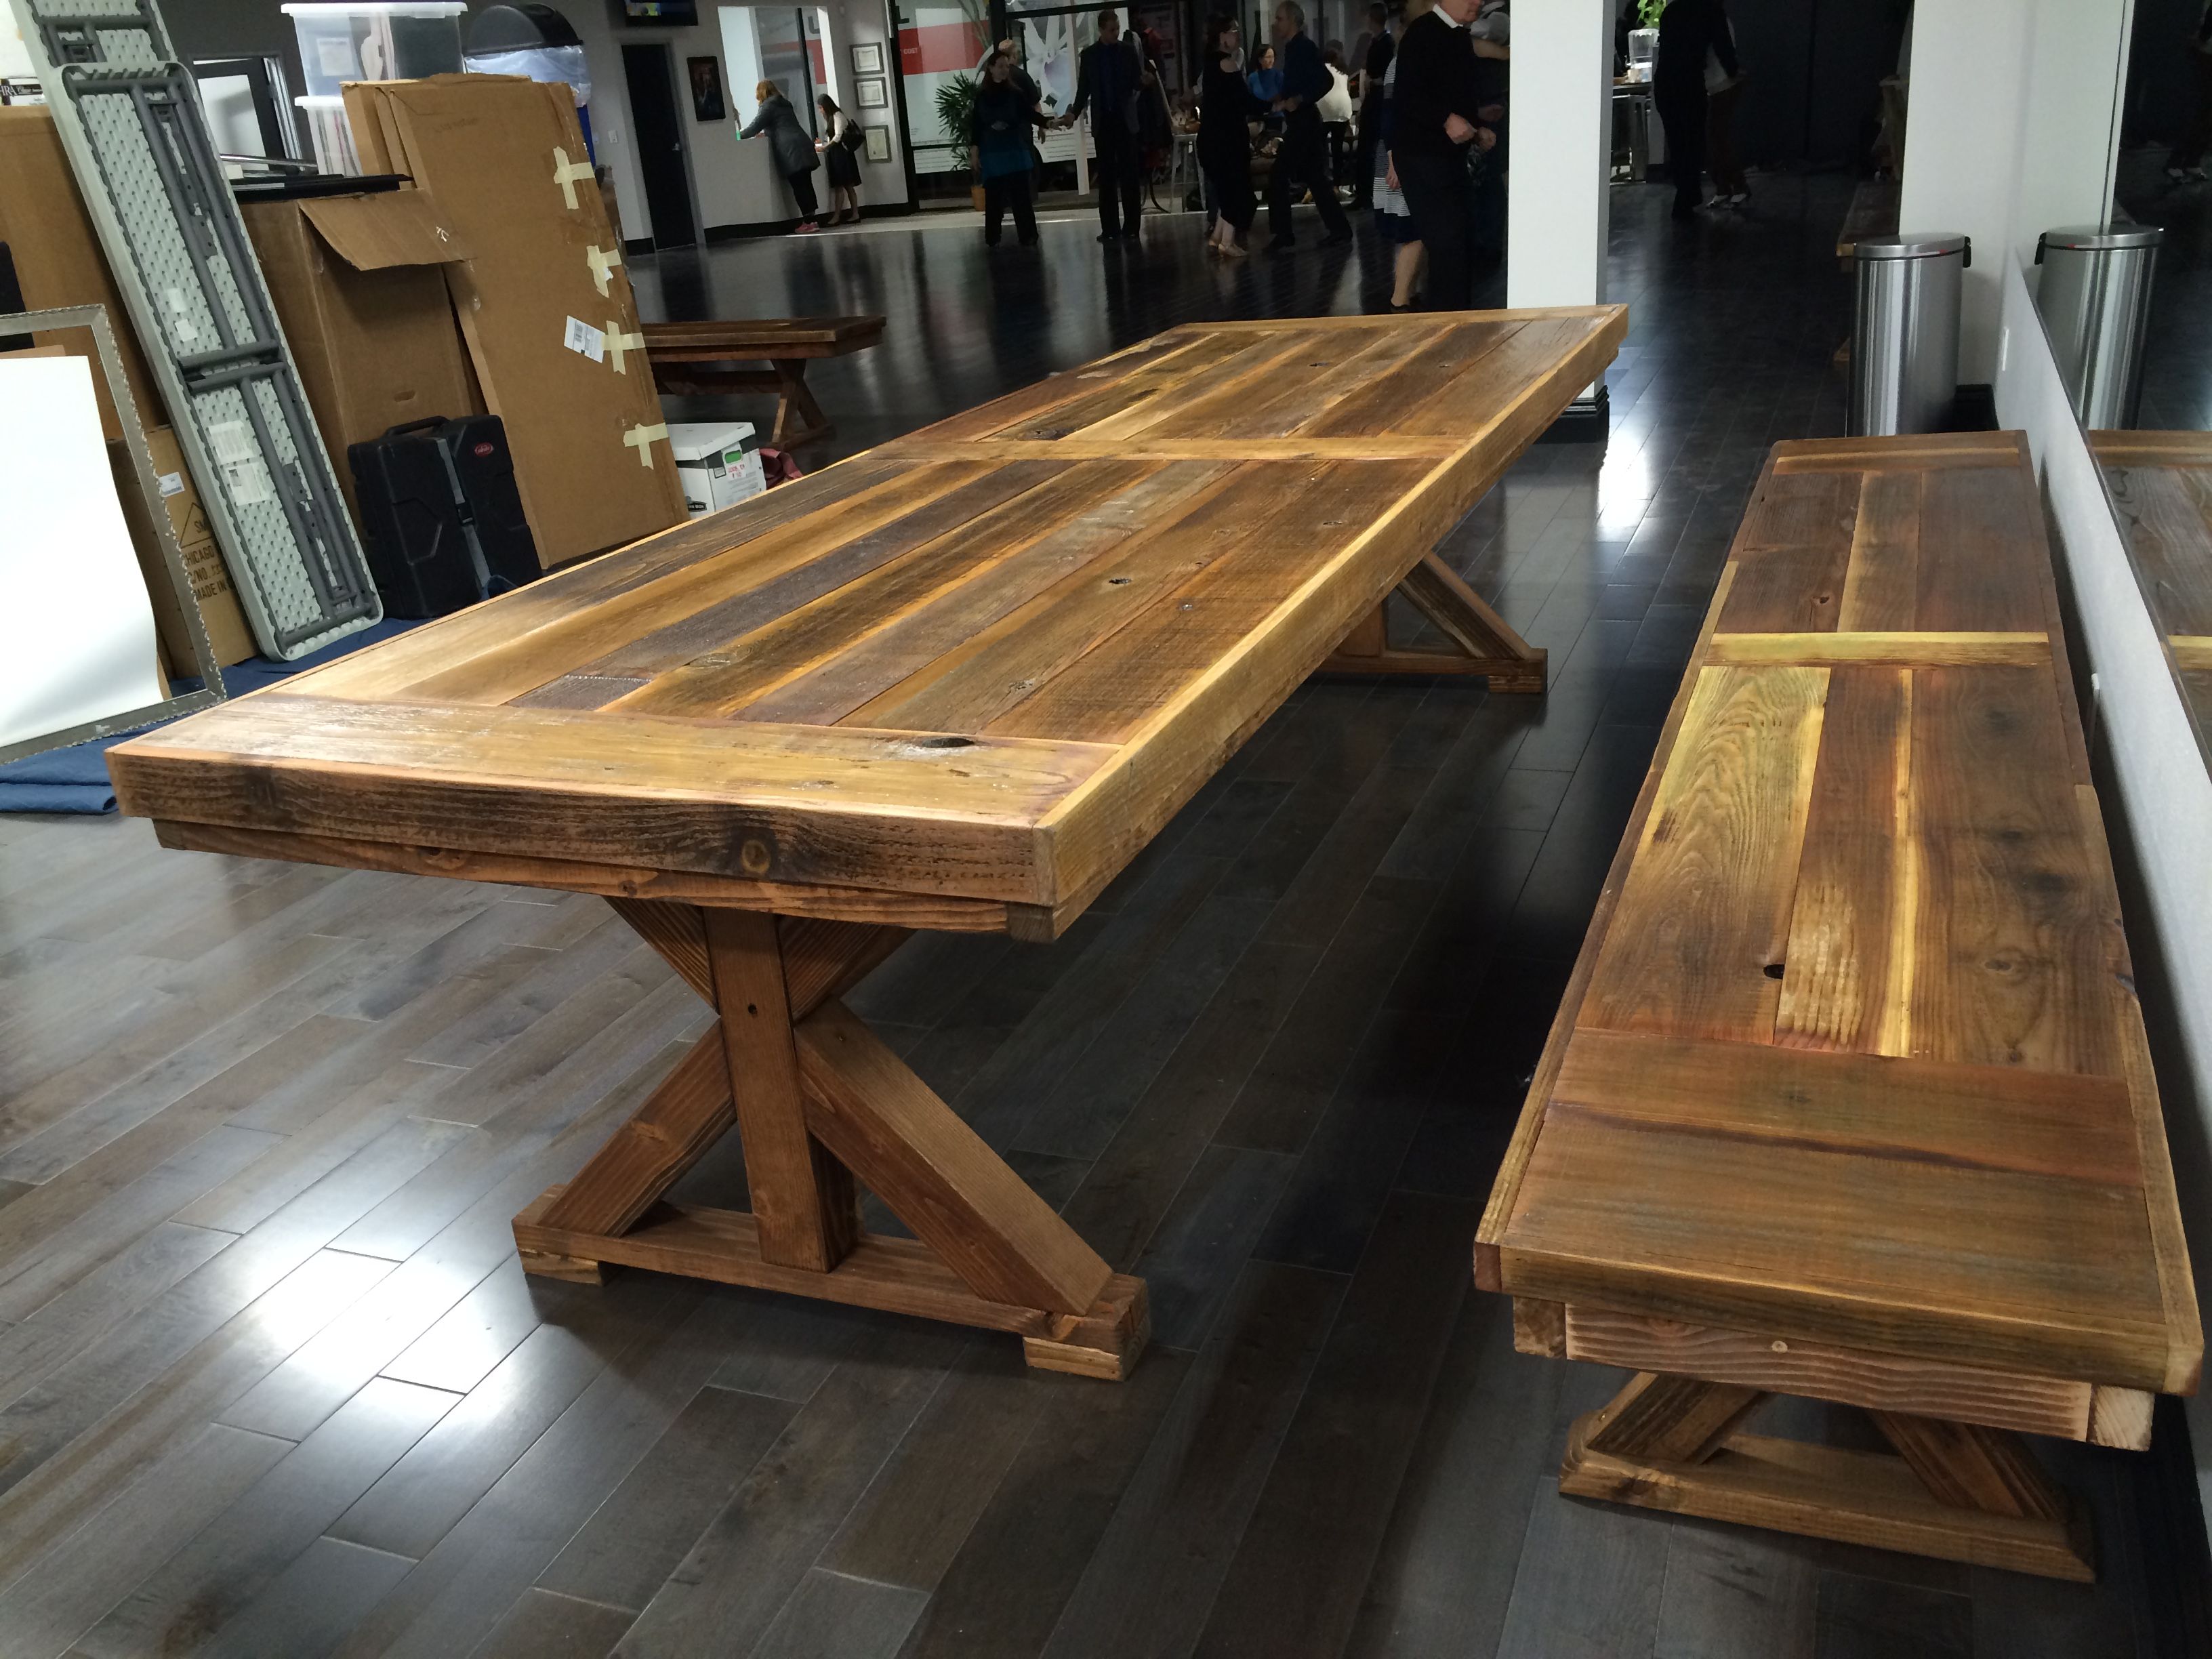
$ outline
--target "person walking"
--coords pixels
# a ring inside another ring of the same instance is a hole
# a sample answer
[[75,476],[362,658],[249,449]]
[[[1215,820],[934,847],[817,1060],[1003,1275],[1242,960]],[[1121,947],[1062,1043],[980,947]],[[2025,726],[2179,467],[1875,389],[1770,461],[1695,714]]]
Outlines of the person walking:
[[1434,9],[1407,26],[1400,43],[1393,93],[1391,155],[1413,225],[1426,252],[1430,267],[1425,305],[1431,311],[1468,309],[1473,301],[1471,148],[1486,151],[1496,145],[1496,133],[1482,121],[1498,118],[1501,112],[1481,104],[1473,43],[1464,27],[1478,12],[1481,0],[1437,0]]
[[[1376,150],[1381,141],[1380,109],[1383,85],[1398,44],[1389,26],[1389,12],[1380,0],[1368,6],[1369,30],[1355,46],[1353,65],[1360,74],[1360,101],[1357,125],[1357,206],[1373,206],[1373,179],[1377,177]],[[1407,9],[1407,22],[1416,15],[1409,5]]]
[[[1375,227],[1381,244],[1393,249],[1393,286],[1389,307],[1397,313],[1412,310],[1418,295],[1426,254],[1406,199],[1393,156],[1396,78],[1401,61],[1394,55],[1369,93],[1365,108],[1373,110],[1377,172],[1370,183]],[[1409,26],[1432,9],[1433,0],[1407,0],[1403,21]]]
[[1291,218],[1293,179],[1309,188],[1323,220],[1325,247],[1347,245],[1353,239],[1350,225],[1336,198],[1330,174],[1319,105],[1333,87],[1331,78],[1315,43],[1304,32],[1305,15],[1297,0],[1279,0],[1271,18],[1282,64],[1282,92],[1275,106],[1284,117],[1284,135],[1269,176],[1269,253],[1286,253],[1297,246]]
[[2194,104],[2190,122],[2181,140],[2171,149],[2166,170],[2168,179],[2176,183],[2203,181],[2207,176],[2204,162],[2208,148],[2212,148],[2212,0],[2205,0],[2189,42],[2194,90]]
[[1723,0],[1670,0],[1661,15],[1653,75],[1654,102],[1665,131],[1668,169],[1676,188],[1672,217],[1679,221],[1692,218],[1702,204],[1708,117],[1706,66],[1710,53],[1728,76],[1736,76],[1739,67]]
[[794,234],[817,232],[818,202],[811,175],[822,165],[812,140],[800,123],[793,106],[775,82],[764,80],[757,84],[757,114],[737,136],[741,142],[766,135],[775,165],[789,186],[799,210],[799,222],[794,227]]
[[1207,23],[1202,57],[1201,100],[1195,151],[1216,210],[1216,221],[1209,237],[1209,249],[1231,258],[1246,257],[1240,238],[1249,228],[1255,215],[1250,174],[1251,152],[1249,125],[1261,112],[1242,71],[1241,27],[1233,15],[1217,15]]
[[833,212],[829,223],[857,222],[860,217],[859,199],[861,180],[857,154],[865,139],[861,130],[828,93],[818,94],[816,105],[823,118],[823,137],[817,141],[817,148],[824,159]]
[[1090,111],[1097,171],[1102,243],[1138,239],[1142,196],[1139,146],[1144,115],[1141,101],[1150,73],[1133,43],[1122,37],[1118,13],[1109,7],[1097,14],[1097,40],[1079,53],[1076,98],[1056,125],[1066,128]]
[[982,179],[985,194],[984,240],[991,246],[999,243],[1005,214],[1011,209],[1019,245],[1034,246],[1039,240],[1031,192],[1032,173],[1031,131],[1047,122],[1013,77],[1015,66],[1009,54],[996,51],[987,61],[984,76],[977,88],[970,122],[977,175]]

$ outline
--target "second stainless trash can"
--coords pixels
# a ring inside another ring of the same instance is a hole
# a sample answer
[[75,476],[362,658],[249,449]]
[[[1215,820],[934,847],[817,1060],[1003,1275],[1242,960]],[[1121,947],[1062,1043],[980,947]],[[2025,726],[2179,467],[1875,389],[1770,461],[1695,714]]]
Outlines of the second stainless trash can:
[[1849,432],[1855,436],[1941,430],[1951,418],[1958,382],[1962,271],[1971,260],[1969,238],[1956,233],[1927,232],[1860,240],[1856,245],[1856,301],[1851,362]]
[[2162,230],[2135,225],[2107,231],[2094,226],[2047,230],[2039,239],[2035,262],[2042,267],[2036,299],[2048,341],[2084,429],[2131,428],[2136,424],[2141,399],[2143,354],[2153,275]]

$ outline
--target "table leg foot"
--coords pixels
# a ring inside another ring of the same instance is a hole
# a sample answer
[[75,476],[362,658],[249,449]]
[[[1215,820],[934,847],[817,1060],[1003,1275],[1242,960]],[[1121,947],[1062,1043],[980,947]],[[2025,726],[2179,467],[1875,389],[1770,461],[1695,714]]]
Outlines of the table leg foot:
[[[1607,1449],[1607,1436],[1630,1393],[1653,1381],[1647,1372],[1632,1382],[1623,1399],[1578,1419],[1571,1431],[1560,1474],[1560,1491],[1567,1494],[2079,1582],[2094,1579],[2093,1539],[2083,1511],[2043,1484],[2019,1437],[2000,1431],[1971,1430],[1972,1447],[1954,1447],[1955,1425],[1913,1438],[1910,1457],[1856,1451],[1729,1431],[1706,1441],[1701,1430],[1734,1419],[1742,1402],[1718,1397],[1723,1387],[1664,1378],[1686,1397],[1667,1402],[1666,1419],[1688,1428],[1663,1455]],[[1717,1393],[1705,1411],[1687,1395],[1703,1389]],[[1931,1483],[1928,1471],[1941,1462],[1957,1476]],[[1975,1505],[1954,1501],[1968,1491],[1978,1494]],[[1987,1473],[2002,1464],[2002,1484]]]
[[1063,1372],[1109,1381],[1124,1381],[1150,1340],[1148,1296],[1145,1280],[1117,1274],[1091,1310],[1082,1316],[1054,1316],[1049,1334],[1024,1337],[1025,1359],[1031,1368]]
[[524,1273],[536,1276],[594,1285],[604,1285],[605,1275],[601,1264],[597,1261],[523,1248],[517,1251]]
[[1408,574],[1396,591],[1443,634],[1448,643],[1442,647],[1412,649],[1390,644],[1385,602],[1353,627],[1318,672],[1370,675],[1414,674],[1484,677],[1493,692],[1540,696],[1547,688],[1547,653],[1529,645],[1432,552]]

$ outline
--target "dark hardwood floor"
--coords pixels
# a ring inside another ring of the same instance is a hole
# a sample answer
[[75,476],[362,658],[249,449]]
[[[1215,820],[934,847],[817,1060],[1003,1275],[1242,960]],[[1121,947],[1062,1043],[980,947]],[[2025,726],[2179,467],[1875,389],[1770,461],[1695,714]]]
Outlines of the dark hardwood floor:
[[[595,899],[162,852],[140,822],[0,817],[0,1656],[758,1656],[764,1659],[1629,1656],[2133,1659],[2164,1649],[2142,1459],[2053,1447],[2100,1526],[2102,1580],[2087,1589],[1561,1499],[1553,1481],[1566,1425],[1619,1378],[1514,1352],[1506,1302],[1472,1291],[1468,1252],[1477,1214],[1750,484],[1773,440],[1838,432],[1850,292],[1832,254],[1850,181],[1766,178],[1748,214],[1673,228],[1662,186],[1615,194],[1612,287],[1634,310],[1607,446],[1540,446],[1447,541],[1449,559],[1553,657],[1548,696],[1496,698],[1469,684],[1317,680],[1304,688],[1058,945],[923,936],[872,976],[854,1003],[1117,1266],[1150,1279],[1158,1341],[1124,1386],[1027,1371],[1011,1339],[635,1273],[595,1289],[523,1278],[507,1219],[579,1163],[708,1024],[700,1003]],[[1143,248],[1102,252],[1072,216],[1031,255],[913,223],[635,262],[649,316],[883,310],[888,343],[815,371],[844,453],[1188,318],[1352,309],[1381,277],[1374,250],[1210,265],[1194,221],[1152,221]],[[732,1202],[744,1176],[726,1150],[687,1176],[688,1191]]]

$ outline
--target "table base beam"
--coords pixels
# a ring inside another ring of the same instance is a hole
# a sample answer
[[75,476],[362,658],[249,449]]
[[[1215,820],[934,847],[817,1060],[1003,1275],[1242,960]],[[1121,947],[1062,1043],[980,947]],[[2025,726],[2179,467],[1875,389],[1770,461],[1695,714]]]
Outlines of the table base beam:
[[[2079,1582],[2094,1579],[2093,1539],[2085,1513],[2046,1482],[2019,1437],[2002,1431],[1875,1413],[1875,1421],[1906,1455],[1863,1452],[1735,1431],[1731,1427],[1764,1397],[1740,1388],[1641,1373],[1608,1406],[1579,1418],[1571,1432],[1559,1479],[1562,1493]],[[1629,1441],[1658,1447],[1658,1451],[1633,1449]]]
[[[1031,1365],[1119,1380],[1140,1352],[1149,1330],[1142,1281],[1116,1274],[980,1137],[836,999],[904,937],[899,930],[619,897],[613,908],[721,1017],[572,1181],[549,1190],[515,1219],[516,1244],[529,1273],[595,1283],[607,1262],[803,1294],[1021,1334]],[[671,1186],[732,1129],[743,1143],[754,1212],[681,1208],[662,1202]],[[920,1241],[869,1237],[860,1227],[859,1183],[866,1183]]]
[[599,1283],[603,1265],[618,1265],[793,1294],[1020,1335],[1030,1366],[1116,1381],[1125,1378],[1149,1338],[1149,1308],[1144,1280],[1115,1273],[1086,1312],[1073,1315],[997,1302],[979,1296],[927,1246],[916,1241],[864,1233],[837,1266],[825,1273],[772,1263],[762,1257],[756,1219],[742,1212],[659,1204],[626,1233],[595,1236],[550,1224],[544,1218],[557,1205],[566,1188],[555,1185],[514,1218],[514,1233],[526,1272],[580,1282]]
[[1318,672],[1336,673],[1483,676],[1493,691],[1540,695],[1547,689],[1547,652],[1528,643],[1432,551],[1395,589],[1443,634],[1449,643],[1442,647],[1414,648],[1392,645],[1389,635],[1387,600],[1355,625]]

